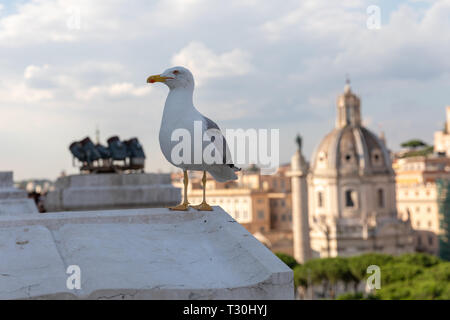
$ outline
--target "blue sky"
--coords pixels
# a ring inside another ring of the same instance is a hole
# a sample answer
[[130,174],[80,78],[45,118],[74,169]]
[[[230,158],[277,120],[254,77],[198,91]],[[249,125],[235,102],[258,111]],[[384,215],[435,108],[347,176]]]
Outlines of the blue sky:
[[[120,0],[100,1],[37,0],[33,1],[2,1],[0,12],[0,139],[1,146],[0,170],[13,170],[17,179],[36,177],[56,178],[61,171],[74,172],[68,147],[71,141],[94,135],[96,125],[100,128],[103,142],[111,135],[118,134],[121,138],[140,137],[149,157],[147,171],[174,170],[162,157],[158,143],[158,132],[167,88],[160,86],[147,86],[145,78],[176,64],[181,64],[190,68],[196,78],[195,104],[199,110],[217,122],[223,128],[280,128],[281,143],[280,157],[282,162],[287,162],[295,149],[294,136],[299,133],[303,134],[306,158],[310,158],[314,148],[334,126],[336,97],[343,89],[346,73],[350,75],[353,90],[361,97],[364,122],[374,132],[384,131],[390,148],[395,150],[403,140],[418,137],[432,144],[434,132],[443,126],[446,105],[450,105],[449,89],[450,77],[450,0],[430,1],[378,1],[350,0],[345,2],[312,0],[261,1],[251,0],[216,1],[212,0],[160,0],[156,1]],[[366,28],[367,15],[366,10],[369,5],[378,5],[381,10],[381,30],[370,30]]]

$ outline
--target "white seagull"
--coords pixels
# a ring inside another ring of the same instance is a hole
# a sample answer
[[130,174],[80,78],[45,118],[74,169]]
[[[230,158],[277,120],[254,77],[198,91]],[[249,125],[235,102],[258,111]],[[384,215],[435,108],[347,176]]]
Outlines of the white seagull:
[[[163,154],[170,163],[182,169],[184,173],[184,199],[181,204],[169,209],[185,211],[189,209],[189,204],[187,195],[188,179],[187,170],[203,171],[203,200],[201,204],[192,207],[201,211],[212,211],[211,206],[206,201],[205,191],[206,181],[206,172],[210,173],[216,181],[223,182],[237,179],[235,172],[241,170],[231,163],[231,158],[226,141],[217,124],[200,113],[195,107],[193,103],[194,79],[192,73],[184,67],[177,66],[166,70],[161,74],[148,77],[147,83],[161,82],[168,86],[170,90],[165,103],[159,137],[160,146]],[[172,136],[179,129],[189,132],[190,138],[187,147],[176,154],[182,156],[184,161],[175,160],[173,154],[181,144],[180,140],[175,140]],[[204,158],[203,151],[211,151],[211,145],[215,151],[207,152],[221,161],[212,161]],[[201,136],[197,137],[194,129],[196,125],[201,127]]]

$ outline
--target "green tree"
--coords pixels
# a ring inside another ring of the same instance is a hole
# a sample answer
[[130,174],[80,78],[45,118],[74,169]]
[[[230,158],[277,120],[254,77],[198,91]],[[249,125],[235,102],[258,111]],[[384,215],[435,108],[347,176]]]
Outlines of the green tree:
[[308,287],[308,280],[307,269],[303,266],[305,265],[298,265],[293,268],[294,273],[294,283],[295,287],[301,287],[305,289]]
[[450,283],[450,262],[445,262],[443,261],[438,264],[426,269],[425,270],[417,279],[420,280],[435,280],[439,282],[445,282]]
[[347,258],[343,257],[314,259],[308,261],[302,265],[297,264],[294,268],[294,280],[296,286],[305,290],[311,285],[321,285],[323,289],[323,297],[335,297],[335,287],[337,283],[360,283],[368,277],[367,268],[371,265],[378,265],[381,269],[381,288],[374,293],[367,296],[354,290],[336,298],[340,300],[351,299],[385,299],[389,300],[406,299],[450,299],[450,262],[443,261],[436,257],[422,253],[413,253],[400,255],[395,257],[387,254],[370,253]]
[[331,298],[335,298],[336,287],[337,283],[341,281],[347,284],[355,279],[352,274],[348,264],[348,260],[346,258],[338,257],[333,258],[325,258],[321,261],[323,265],[322,267],[329,285],[329,293]]
[[299,265],[295,258],[287,254],[279,252],[276,252],[275,255],[286,264],[289,268],[293,269],[298,265]]
[[439,299],[450,299],[450,262],[444,262],[436,257],[421,253],[414,253],[412,254],[405,254],[395,258],[382,268],[382,276],[383,282],[381,290],[376,291],[376,298],[387,300],[392,300],[409,299],[407,300],[424,299],[430,300]]
[[413,139],[402,143],[401,146],[402,147],[407,148],[416,149],[420,147],[424,147],[428,145],[427,144],[421,140],[417,139]]
[[329,282],[326,271],[324,259],[317,258],[309,260],[303,265],[304,269],[304,276],[306,277],[308,285],[322,285],[324,290],[322,295],[325,296],[328,289]]
[[420,265],[408,264],[403,262],[397,263],[399,262],[392,262],[382,267],[381,272],[383,284],[386,285],[397,282],[402,282],[406,283],[410,282],[417,276],[424,272],[424,268]]
[[357,282],[364,281],[368,276],[367,272],[367,268],[371,265],[376,265],[381,268],[385,265],[394,260],[392,256],[386,254],[372,253],[365,254],[348,258],[349,267],[352,274]]
[[364,298],[364,297],[363,293],[359,292],[355,292],[357,293],[347,293],[339,295],[336,299],[339,300],[363,300]]
[[414,265],[424,267],[430,267],[438,264],[442,261],[437,257],[429,254],[423,253],[407,253],[405,254],[404,254],[394,258],[395,263],[402,263]]

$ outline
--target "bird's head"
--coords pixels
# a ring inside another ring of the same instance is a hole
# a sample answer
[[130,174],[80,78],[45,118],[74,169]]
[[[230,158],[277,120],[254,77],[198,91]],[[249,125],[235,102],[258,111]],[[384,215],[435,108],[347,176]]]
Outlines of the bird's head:
[[147,83],[152,83],[161,82],[167,85],[170,89],[181,88],[189,88],[194,89],[194,79],[192,73],[186,68],[179,66],[176,67],[173,67],[166,70],[161,74],[151,76],[147,78]]

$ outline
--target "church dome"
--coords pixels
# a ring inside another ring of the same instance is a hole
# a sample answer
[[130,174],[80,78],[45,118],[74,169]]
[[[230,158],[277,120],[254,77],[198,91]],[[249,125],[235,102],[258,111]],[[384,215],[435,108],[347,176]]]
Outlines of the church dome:
[[386,147],[383,141],[370,131],[361,125],[360,100],[351,90],[348,82],[343,93],[337,98],[337,111],[336,128],[326,135],[315,150],[311,163],[311,170],[314,175],[330,175],[334,176],[355,175],[393,174],[391,161]]

